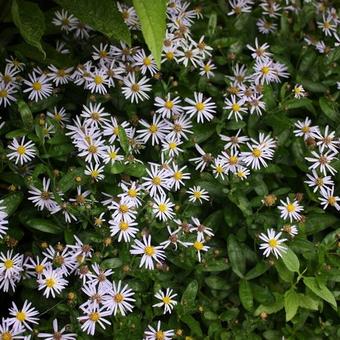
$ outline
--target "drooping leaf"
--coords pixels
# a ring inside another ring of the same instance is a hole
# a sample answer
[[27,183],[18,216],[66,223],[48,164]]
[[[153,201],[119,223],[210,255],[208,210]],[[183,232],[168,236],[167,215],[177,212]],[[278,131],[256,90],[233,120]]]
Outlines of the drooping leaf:
[[289,248],[288,248],[286,252],[282,254],[282,260],[285,265],[288,269],[289,270],[293,272],[299,272],[299,269],[300,265],[299,260],[295,253]]
[[55,0],[58,4],[75,15],[78,19],[92,27],[94,29],[102,33],[111,39],[121,40],[124,41],[130,45],[131,41],[130,33],[127,26],[124,22],[121,14],[116,7],[115,1],[111,0],[101,0],[99,5],[97,2],[90,0]]
[[166,22],[166,0],[155,0],[151,1],[147,0],[133,0],[133,4],[141,23],[142,31],[145,40],[159,68],[160,68],[162,47],[163,47],[163,41],[165,36]]
[[28,44],[33,46],[37,48],[46,56],[41,43],[41,39],[44,33],[45,27],[45,18],[43,13],[37,4],[29,1],[19,0],[13,0],[11,10],[12,17],[15,24],[19,30],[21,35]]
[[287,291],[284,296],[284,306],[286,314],[286,321],[290,321],[296,314],[299,306],[299,296],[295,291],[294,289],[291,289]]
[[304,276],[303,281],[308,288],[314,293],[329,303],[336,308],[337,307],[337,303],[334,296],[330,290],[326,287],[326,285],[318,283],[315,277],[305,277]]

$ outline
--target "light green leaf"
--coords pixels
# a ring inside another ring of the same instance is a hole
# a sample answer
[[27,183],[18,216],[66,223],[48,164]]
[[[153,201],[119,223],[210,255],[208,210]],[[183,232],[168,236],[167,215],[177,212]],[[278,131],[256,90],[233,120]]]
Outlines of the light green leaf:
[[59,5],[68,10],[83,22],[87,24],[96,30],[102,33],[111,39],[121,40],[127,42],[130,46],[131,42],[130,33],[127,26],[124,22],[121,14],[116,7],[115,1],[111,0],[101,0],[100,3],[92,0],[55,0]]
[[304,277],[303,280],[306,286],[314,293],[329,303],[336,308],[337,304],[334,296],[330,290],[323,284],[318,283],[314,277]]
[[129,141],[125,131],[123,127],[119,126],[119,130],[118,132],[120,144],[122,148],[126,154],[129,152]]
[[46,55],[41,44],[41,39],[44,33],[45,29],[45,20],[44,15],[37,4],[28,1],[18,0],[13,0],[12,3],[11,12],[14,24],[16,25],[25,41],[29,44],[39,49],[43,54],[45,58]]
[[182,296],[181,300],[181,304],[183,307],[184,314],[185,313],[189,311],[194,308],[195,304],[195,301],[198,290],[198,283],[195,279],[194,281],[190,282],[186,288]]
[[286,252],[282,254],[282,260],[287,268],[291,271],[294,272],[299,272],[299,269],[300,265],[299,260],[295,253],[290,249],[288,248]]
[[17,105],[18,105],[18,109],[20,113],[23,123],[24,128],[28,130],[31,130],[33,126],[33,116],[31,111],[27,103],[22,100],[18,100]]
[[249,282],[245,280],[241,280],[240,282],[239,289],[239,294],[240,300],[243,306],[247,311],[251,311],[253,308],[253,295],[250,284]]
[[295,316],[299,306],[299,297],[297,293],[296,293],[294,289],[291,289],[287,291],[284,296],[284,306],[286,313],[286,321],[289,321]]
[[321,109],[326,116],[330,119],[335,122],[339,122],[339,117],[338,112],[337,112],[335,107],[335,103],[332,102],[328,100],[324,97],[319,98],[319,102]]
[[317,300],[315,300],[312,298],[310,296],[299,293],[298,295],[299,297],[298,302],[299,300],[299,306],[306,309],[314,310],[318,310],[318,304],[319,304]]
[[141,23],[142,31],[145,40],[147,45],[151,52],[155,60],[158,67],[160,68],[161,60],[161,54],[163,45],[163,41],[165,36],[166,24],[166,0],[133,0],[133,4]]

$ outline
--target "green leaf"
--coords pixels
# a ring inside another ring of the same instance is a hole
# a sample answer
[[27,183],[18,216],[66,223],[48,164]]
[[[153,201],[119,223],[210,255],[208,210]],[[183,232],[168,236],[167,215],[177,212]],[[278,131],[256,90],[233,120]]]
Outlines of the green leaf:
[[198,283],[195,279],[194,281],[190,282],[183,293],[181,300],[181,304],[183,307],[183,312],[185,313],[191,310],[195,307],[195,301],[198,290]]
[[239,294],[240,300],[243,306],[247,311],[251,311],[253,308],[253,295],[250,284],[249,282],[245,280],[241,280],[239,286]]
[[160,68],[161,60],[161,54],[163,45],[163,41],[165,36],[166,24],[166,0],[133,0],[133,4],[141,23],[142,31],[145,41],[155,60],[158,67]]
[[222,278],[218,276],[210,276],[206,278],[205,277],[205,282],[209,288],[217,290],[226,290],[230,288],[230,287],[227,283],[226,285],[225,279]]
[[136,177],[139,178],[145,175],[146,173],[146,168],[144,164],[142,163],[137,163],[137,162],[135,163],[126,165],[124,169],[124,173],[130,176]]
[[16,211],[23,199],[23,195],[24,196],[22,192],[12,192],[14,193],[9,193],[9,194],[5,196],[1,199],[2,203],[0,205],[5,207],[4,211],[10,216],[11,215]]
[[339,122],[339,118],[338,113],[335,108],[335,104],[324,97],[321,97],[319,100],[320,107],[324,114],[330,119],[335,122]]
[[300,265],[299,260],[295,253],[289,248],[288,248],[286,252],[282,254],[282,260],[287,268],[292,272],[299,272],[299,269]]
[[284,306],[286,314],[286,321],[290,321],[296,314],[299,306],[299,297],[297,293],[296,293],[294,289],[291,289],[287,291],[284,296]]
[[21,219],[22,223],[32,229],[34,229],[45,233],[54,234],[58,234],[62,233],[62,229],[54,223],[49,220],[47,220],[39,218],[34,218],[30,219]]
[[260,261],[262,262],[258,262],[255,267],[250,270],[245,276],[246,281],[247,280],[251,280],[260,276],[267,271],[270,267],[267,263]]
[[275,294],[276,300],[274,303],[267,305],[259,305],[257,309],[255,310],[254,315],[257,316],[264,312],[268,314],[271,314],[276,313],[281,310],[284,306],[283,300],[282,296],[277,293]]
[[110,259],[105,259],[105,260],[101,262],[100,267],[104,269],[114,269],[119,267],[122,266],[122,262],[121,259],[117,258],[108,258]]
[[230,235],[228,239],[228,254],[232,269],[238,276],[242,278],[244,277],[245,269],[245,260],[244,253],[234,235]]
[[299,293],[298,292],[298,296],[299,306],[306,309],[314,310],[318,310],[318,304],[319,304],[317,300],[315,300],[312,298],[310,296]]
[[115,1],[111,0],[101,0],[99,5],[96,1],[90,0],[55,0],[59,5],[68,10],[83,22],[87,24],[96,30],[102,33],[111,39],[122,40],[126,42],[130,45],[131,41],[130,33],[127,26],[124,22],[121,14],[116,7]]
[[194,319],[191,315],[188,314],[186,315],[181,316],[181,321],[185,323],[190,329],[193,335],[197,335],[198,337],[202,337],[203,335],[200,325],[200,323]]
[[118,133],[120,144],[122,148],[126,154],[129,152],[129,141],[125,131],[123,127],[119,126],[119,131]]
[[315,277],[304,277],[303,280],[305,284],[310,290],[321,298],[329,303],[336,308],[337,304],[334,296],[330,290],[323,284],[318,283]]
[[43,12],[40,9],[38,5],[32,2],[21,0],[13,0],[12,3],[11,12],[14,24],[16,25],[25,41],[29,44],[37,48],[46,56],[41,43],[41,39],[43,35],[45,28],[45,20]]
[[307,235],[316,233],[325,229],[333,225],[334,224],[339,222],[339,218],[333,215],[329,214],[324,214],[313,213],[309,214],[304,225],[305,232]]
[[27,130],[31,130],[34,122],[32,113],[27,103],[22,100],[18,100],[17,102],[18,108],[19,111],[22,119],[24,128]]

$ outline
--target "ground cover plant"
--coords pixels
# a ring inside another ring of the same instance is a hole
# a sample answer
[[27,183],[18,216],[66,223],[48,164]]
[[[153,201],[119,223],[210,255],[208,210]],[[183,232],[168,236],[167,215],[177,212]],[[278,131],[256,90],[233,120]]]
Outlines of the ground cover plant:
[[0,339],[157,339],[335,339],[340,337],[338,302],[340,298],[339,151],[339,127],[340,50],[338,6],[336,1],[263,0],[195,1],[173,0],[137,0],[129,2],[78,0],[35,1],[13,0],[1,2],[0,68],[1,152],[0,189]]

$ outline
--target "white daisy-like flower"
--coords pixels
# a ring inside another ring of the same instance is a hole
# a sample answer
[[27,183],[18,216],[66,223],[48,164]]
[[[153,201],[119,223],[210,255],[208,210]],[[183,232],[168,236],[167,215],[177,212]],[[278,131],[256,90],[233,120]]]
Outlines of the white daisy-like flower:
[[84,118],[85,118],[85,124],[88,125],[96,127],[101,126],[102,126],[102,124],[108,123],[108,119],[105,117],[110,117],[111,115],[107,112],[103,111],[106,109],[102,107],[101,103],[89,103],[89,106],[83,105],[83,109],[81,114],[80,116]]
[[54,199],[54,193],[49,191],[50,181],[49,177],[48,179],[44,177],[43,180],[43,186],[42,191],[38,188],[32,186],[30,191],[29,192],[32,196],[28,197],[28,200],[32,201],[36,207],[40,210],[46,209],[50,211],[51,211],[56,208],[57,203]]
[[150,170],[146,168],[147,174],[148,172],[149,177],[144,177],[142,178],[144,182],[143,186],[149,193],[152,198],[158,194],[165,194],[165,190],[170,190],[169,172],[165,169],[156,164],[156,165],[151,164]]
[[142,258],[140,262],[140,266],[139,267],[145,266],[146,269],[153,270],[154,268],[154,261],[161,264],[161,260],[165,260],[165,256],[164,251],[162,246],[152,246],[151,243],[151,236],[150,234],[147,238],[144,234],[142,242],[138,240],[135,240],[135,243],[130,251],[131,254],[136,255],[142,255]]
[[119,155],[118,153],[120,150],[120,148],[116,148],[113,144],[113,146],[106,146],[106,149],[104,154],[102,155],[103,161],[106,164],[110,163],[112,166],[115,162],[119,161],[123,161],[124,157],[123,155]]
[[319,197],[320,202],[323,207],[323,209],[326,209],[328,206],[329,205],[333,207],[337,210],[339,211],[340,209],[340,204],[337,202],[340,202],[340,197],[334,195],[334,186],[330,187],[332,188],[321,188],[320,193],[321,193],[321,197]]
[[12,149],[14,151],[6,155],[11,160],[15,159],[15,164],[23,165],[24,164],[30,161],[35,157],[36,153],[35,144],[31,141],[27,141],[25,144],[25,140],[25,136],[21,139],[20,143],[16,138],[12,138],[14,139],[8,147],[11,151]]
[[296,225],[284,225],[281,229],[282,232],[285,232],[289,234],[292,238],[296,236],[298,233],[298,227],[297,229]]
[[189,104],[189,106],[187,106],[183,107],[183,108],[190,117],[196,116],[197,122],[202,124],[205,120],[209,121],[213,119],[214,115],[216,112],[216,107],[215,103],[212,102],[212,98],[203,99],[203,93],[198,92],[194,92],[194,100],[189,98],[185,98],[185,102]]
[[118,234],[118,242],[120,242],[124,239],[124,242],[130,242],[131,238],[133,238],[134,239],[139,229],[133,226],[137,226],[137,223],[133,221],[127,221],[123,219],[120,220],[110,220],[109,222],[110,226],[111,236],[114,236]]
[[169,131],[169,127],[166,121],[161,118],[163,117],[154,115],[153,120],[151,124],[144,120],[143,119],[138,122],[145,127],[145,129],[141,129],[137,131],[138,134],[140,138],[142,138],[144,143],[148,143],[147,142],[151,137],[151,143],[152,145],[159,144],[164,140],[165,140],[166,135]]
[[295,200],[291,202],[289,198],[287,197],[285,202],[282,200],[280,200],[281,204],[278,208],[280,211],[280,217],[285,220],[289,218],[291,223],[294,220],[299,221],[301,218],[300,212],[304,210],[304,208],[300,205],[299,204],[297,200]]
[[25,301],[22,308],[18,310],[18,308],[14,302],[12,302],[12,306],[9,310],[9,314],[10,316],[7,320],[9,326],[12,325],[14,330],[21,330],[23,326],[26,330],[32,331],[31,325],[29,324],[38,324],[39,317],[38,319],[37,315],[40,313],[33,307],[31,307],[32,303],[27,300],[25,300]]
[[153,213],[155,214],[156,218],[160,219],[161,221],[165,221],[174,217],[175,213],[173,212],[173,208],[175,204],[171,202],[169,198],[165,195],[160,195],[162,196],[156,196],[155,195],[152,210],[153,208]]
[[214,65],[211,60],[206,61],[208,62],[203,62],[203,61],[199,63],[200,67],[200,72],[198,73],[202,76],[208,77],[206,78],[208,79],[213,78],[215,75],[213,71],[214,70],[216,69],[215,63]]
[[55,339],[62,340],[76,340],[77,338],[77,334],[73,333],[65,333],[66,329],[66,326],[65,326],[59,330],[58,324],[58,320],[54,318],[53,323],[53,333],[44,333],[42,332],[37,334],[38,338],[42,338],[46,340],[57,340]]
[[127,284],[122,288],[122,281],[118,281],[117,285],[113,280],[112,288],[108,291],[107,291],[102,303],[109,311],[115,315],[119,311],[122,316],[126,316],[127,312],[132,312],[134,306],[132,304],[136,300],[132,297],[135,293],[129,288]]
[[163,314],[169,313],[170,315],[174,307],[177,303],[177,301],[173,299],[178,295],[175,293],[173,293],[173,289],[167,288],[165,293],[161,288],[154,296],[158,299],[162,301],[161,302],[154,304],[153,307],[164,307],[164,311]]
[[98,93],[102,95],[106,94],[107,92],[107,88],[109,84],[109,81],[108,76],[105,69],[101,68],[96,68],[91,72],[90,76],[86,77],[87,83],[85,88],[91,91],[91,93]]
[[112,323],[104,318],[112,314],[112,313],[103,306],[101,307],[94,306],[90,306],[83,312],[86,314],[77,318],[80,322],[82,324],[81,327],[82,331],[86,332],[88,334],[93,336],[95,333],[95,329],[97,324],[99,324],[101,328],[106,329],[106,325],[110,325]]
[[190,202],[194,202],[198,201],[202,204],[203,203],[202,199],[203,200],[209,201],[209,195],[207,191],[199,186],[194,186],[185,192],[190,195],[189,200]]
[[52,86],[50,82],[50,79],[44,74],[39,75],[38,77],[36,73],[31,73],[33,74],[29,74],[29,80],[24,80],[24,84],[28,86],[29,87],[22,91],[26,94],[28,91],[29,95],[28,98],[33,101],[33,100],[37,102],[38,101],[48,97],[52,94]]
[[88,164],[85,169],[84,174],[89,176],[96,182],[101,180],[104,179],[104,173],[103,175],[104,167],[105,166],[100,166],[100,164]]
[[183,149],[179,148],[179,144],[180,146],[183,142],[181,141],[177,138],[176,137],[170,138],[167,137],[163,143],[162,146],[162,152],[167,152],[170,158],[172,158],[179,155],[180,152],[183,152]]
[[319,190],[326,187],[327,186],[333,186],[334,184],[333,180],[332,180],[331,176],[323,176],[323,177],[319,175],[318,174],[316,170],[312,170],[312,174],[307,174],[308,180],[305,181],[306,184],[311,187],[314,187],[313,191],[314,193]]
[[210,238],[214,236],[212,229],[204,225],[200,222],[198,218],[194,217],[192,217],[193,226],[190,228],[190,232],[196,232],[197,236],[197,240],[199,240],[204,241],[206,237]]
[[318,154],[317,152],[313,151],[311,152],[313,157],[305,157],[305,159],[313,164],[309,166],[309,170],[310,169],[314,170],[319,169],[322,174],[323,172],[324,176],[326,176],[328,171],[333,175],[338,171],[332,166],[330,164],[336,157],[336,153],[335,153],[330,150],[326,151],[328,152]]
[[203,240],[199,238],[197,238],[195,242],[187,242],[187,246],[188,245],[192,246],[197,253],[199,263],[200,261],[201,263],[202,257],[201,252],[207,252],[210,248],[209,246],[205,245],[205,240]]
[[171,229],[168,225],[167,228],[169,235],[168,239],[162,242],[160,245],[163,246],[163,249],[166,249],[171,243],[174,247],[176,251],[178,248],[178,243],[185,247],[188,247],[187,242],[183,242],[179,239],[180,235],[178,235],[182,232],[182,228],[180,227],[175,230],[176,231],[171,231]]
[[312,138],[316,138],[319,131],[319,127],[317,126],[311,126],[311,119],[308,117],[306,117],[304,121],[297,121],[294,125],[297,129],[294,130],[295,137],[296,136],[298,137],[303,136],[304,138],[304,140],[306,140],[311,137]]
[[23,270],[22,265],[23,267],[23,255],[19,254],[15,254],[13,257],[13,249],[12,249],[5,254],[1,252],[0,255],[0,275],[5,279],[11,278],[11,277],[19,275]]
[[260,249],[264,250],[263,254],[267,257],[272,253],[274,254],[276,258],[282,257],[282,253],[286,251],[288,249],[282,244],[287,240],[285,239],[280,239],[282,232],[277,233],[272,229],[267,229],[267,234],[263,233],[259,234],[259,238],[265,242],[260,244]]
[[73,15],[68,13],[66,10],[62,9],[61,11],[57,11],[55,12],[55,16],[52,20],[52,23],[56,26],[60,27],[61,30],[67,32],[71,31],[73,28],[73,24],[75,24],[78,20]]
[[158,321],[157,323],[157,327],[156,329],[154,328],[150,325],[148,325],[148,329],[144,331],[144,336],[143,340],[172,340],[175,335],[175,334],[174,330],[167,330],[165,331],[161,330],[161,321]]
[[2,318],[1,322],[0,323],[0,339],[2,340],[23,339],[26,337],[22,335],[25,331],[25,328],[21,326],[20,328],[15,329],[8,323],[8,319]]
[[73,69],[73,67],[65,68],[57,68],[57,67],[53,65],[49,65],[48,68],[50,72],[48,74],[48,78],[54,82],[56,86],[68,84],[67,83],[70,81],[71,77],[71,73]]
[[297,84],[293,87],[295,88],[291,91],[294,93],[294,98],[298,99],[303,98],[306,94],[304,89],[302,85],[301,84]]
[[203,172],[206,167],[209,164],[213,161],[213,156],[209,153],[205,153],[205,151],[197,144],[195,144],[196,151],[197,150],[200,154],[202,156],[189,159],[190,162],[194,162],[196,165],[195,169],[201,172]]
[[239,100],[238,101],[235,95],[231,95],[231,99],[226,98],[225,101],[225,106],[222,108],[229,111],[228,119],[231,119],[233,116],[237,122],[240,118],[240,120],[244,120],[243,119],[242,113],[246,113],[247,112],[247,108],[243,106],[244,102],[245,101]]
[[10,83],[0,82],[0,106],[2,106],[6,107],[6,106],[11,104],[11,102],[15,102],[16,100],[16,98],[14,96],[14,95],[17,91],[15,85],[14,85]]
[[0,201],[0,239],[4,238],[3,237],[7,232],[8,228],[7,223],[8,225],[8,215],[5,211],[6,207],[3,205],[3,201],[1,199]]
[[320,130],[316,133],[317,146],[318,146],[321,153],[324,152],[324,149],[328,149],[332,151],[337,154],[339,152],[338,148],[340,147],[340,140],[335,138],[335,131],[329,131],[329,126],[327,125],[324,130],[324,131],[323,135]]
[[155,111],[160,114],[161,114],[163,118],[171,118],[172,116],[181,115],[183,111],[183,109],[181,105],[180,106],[181,101],[179,97],[174,97],[176,98],[171,99],[171,95],[169,92],[164,100],[162,97],[155,97],[155,103],[154,105],[159,108]]
[[249,139],[249,137],[245,136],[240,136],[241,130],[240,128],[236,134],[237,135],[231,136],[227,136],[220,134],[220,137],[222,141],[226,142],[224,149],[227,149],[236,150],[240,148],[240,145],[245,144]]
[[151,85],[148,84],[148,80],[145,76],[138,81],[136,81],[135,73],[129,73],[129,75],[123,80],[124,84],[122,88],[122,92],[124,95],[126,99],[130,99],[131,103],[142,101],[146,99],[149,99],[149,95],[145,92],[149,92],[151,89]]
[[259,45],[257,36],[255,39],[255,47],[250,46],[252,45],[247,44],[247,48],[253,52],[251,55],[253,59],[261,59],[259,60],[266,59],[267,57],[271,57],[272,53],[271,53],[267,51],[269,48],[270,47],[268,43],[265,43],[261,45]]
[[142,74],[145,75],[147,71],[149,72],[151,76],[155,75],[158,71],[158,68],[154,59],[152,55],[151,54],[147,56],[144,50],[142,49],[136,53],[134,57],[135,62],[135,66],[139,66]]

